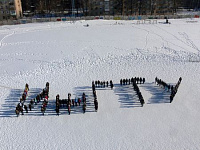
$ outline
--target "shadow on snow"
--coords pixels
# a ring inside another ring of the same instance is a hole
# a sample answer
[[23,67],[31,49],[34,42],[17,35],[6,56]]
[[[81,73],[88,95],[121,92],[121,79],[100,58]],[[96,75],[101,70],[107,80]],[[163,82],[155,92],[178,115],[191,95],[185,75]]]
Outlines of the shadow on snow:
[[119,99],[118,100],[121,104],[120,108],[126,108],[141,107],[141,104],[140,104],[138,96],[137,96],[135,91],[134,90],[132,85],[131,84],[129,85],[125,85],[115,84],[114,87],[114,93],[119,96]]
[[[24,89],[12,89],[10,92],[9,96],[5,99],[5,103],[1,105],[3,106],[2,107],[0,111],[0,117],[14,117],[12,116],[16,117],[15,110],[17,105],[20,101],[20,97],[21,98],[24,91]],[[28,103],[29,103],[31,99],[35,98],[37,94],[38,94],[43,90],[39,88],[33,88],[28,91],[28,96],[26,101],[25,102],[25,103],[28,107]]]
[[[170,101],[170,96],[171,92],[166,89],[163,88],[157,85],[153,82],[154,83],[146,83],[139,86],[139,87],[144,89],[146,91],[150,92],[152,96],[148,101],[147,104],[156,104],[165,103],[169,103]],[[172,85],[171,83],[170,85]]]
[[[2,107],[0,111],[0,117],[16,117],[15,109],[21,98],[24,90],[22,89],[12,89],[10,92],[9,96],[5,99],[5,103],[1,105],[3,106]],[[89,112],[95,112],[94,105],[94,100],[92,90],[92,88],[88,86],[84,86],[82,87],[76,87],[74,88],[75,94],[72,95],[72,99],[74,99],[76,95],[78,99],[82,97],[83,91],[86,95],[86,113]],[[26,113],[24,109],[24,116],[43,116],[43,114],[41,112],[42,101],[38,102],[40,103],[33,104],[33,106],[32,110],[27,113]],[[55,112],[56,104],[56,100],[54,99],[49,99],[48,103],[44,116],[49,115],[56,115],[56,110]],[[27,99],[24,104],[28,106],[30,100],[36,98],[37,95],[42,92],[42,89],[40,88],[33,88],[28,91],[28,95]],[[83,103],[82,101],[80,106],[71,106],[71,115],[74,114],[78,114],[83,113],[82,107]],[[65,105],[60,107],[60,115],[66,114],[67,116],[68,114],[67,106]]]
[[[120,102],[120,108],[128,108],[141,107],[138,96],[134,90],[132,85],[126,85],[114,84],[114,93],[119,96],[118,102]],[[160,87],[154,83],[147,83],[139,85],[139,88],[143,88],[144,90],[149,91],[152,95],[152,97],[148,100],[147,104],[152,104],[169,103],[170,92]],[[2,107],[0,111],[0,117],[16,117],[15,110],[18,103],[22,95],[24,90],[22,89],[12,89],[10,92],[9,96],[5,99],[5,103],[1,105],[3,106]],[[89,112],[95,112],[94,105],[94,99],[92,91],[92,88],[89,86],[83,86],[81,87],[75,87],[74,90],[74,95],[73,93],[72,98],[73,100],[76,96],[78,98],[82,98],[83,91],[86,95],[86,113]],[[27,114],[24,110],[24,115],[31,116],[39,116],[37,115],[44,116],[41,112],[42,100],[41,102],[34,104],[34,109],[33,107],[31,112],[29,110]],[[30,100],[36,98],[36,96],[43,90],[40,88],[33,88],[29,90],[27,99],[24,103],[28,106]],[[51,100],[49,99],[47,107],[45,113],[45,115],[56,115],[55,106],[56,108],[55,99]],[[82,107],[83,103],[82,101],[80,106],[71,106],[71,115],[74,114],[79,114],[83,113]],[[64,114],[68,115],[67,106],[65,105],[60,107],[60,115]],[[98,90],[110,90],[109,86],[104,88],[96,87],[97,93],[97,100],[98,98]]]

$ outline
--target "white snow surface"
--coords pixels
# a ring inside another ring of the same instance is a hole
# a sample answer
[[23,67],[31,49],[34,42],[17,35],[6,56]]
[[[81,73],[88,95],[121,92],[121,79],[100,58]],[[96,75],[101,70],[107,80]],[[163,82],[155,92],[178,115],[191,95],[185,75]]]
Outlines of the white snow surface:
[[[200,20],[182,19],[176,20],[169,20],[171,24],[164,24],[165,20],[158,20],[158,24],[137,24],[137,21],[122,21],[102,20],[66,22],[39,23],[0,27],[0,125],[0,149],[5,150],[9,149],[58,150],[65,149],[72,150],[115,150],[119,149],[140,150],[200,150],[200,91],[200,82],[199,78],[200,72]],[[26,83],[28,83],[30,88],[26,102],[28,104],[31,98],[35,98],[42,90],[45,86],[46,82],[50,82],[49,102],[44,117],[40,111],[41,102],[34,107],[33,111],[17,117],[15,113],[15,109],[23,92]],[[87,107],[85,115],[82,112],[81,106],[72,107],[71,115],[68,115],[66,107],[60,110],[60,116],[57,116],[55,110],[55,98],[58,93],[61,99],[66,99],[68,93],[72,93],[72,98],[81,96],[84,91],[87,96]],[[141,107],[137,96],[131,85],[120,86],[119,82],[121,78],[130,78],[133,77],[146,77],[145,84],[138,85],[144,98],[145,102],[144,107]],[[114,86],[113,90],[106,88],[97,88],[97,95],[99,104],[99,108],[96,113],[94,108],[91,84],[93,80],[108,81],[113,80]],[[154,83],[155,77],[157,77],[174,86],[178,82],[179,76],[183,79],[176,95],[172,103],[169,103],[169,95],[171,94]],[[89,23],[89,27],[84,26]]]

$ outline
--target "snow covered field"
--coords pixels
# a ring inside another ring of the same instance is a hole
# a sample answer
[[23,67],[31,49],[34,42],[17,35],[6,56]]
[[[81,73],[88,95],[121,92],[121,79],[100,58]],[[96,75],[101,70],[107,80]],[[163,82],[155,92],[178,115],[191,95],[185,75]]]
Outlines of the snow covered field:
[[[200,74],[200,20],[183,19],[179,20],[169,20],[172,24],[164,24],[165,20],[158,20],[158,24],[137,24],[137,21],[115,21],[97,20],[93,21],[61,22],[30,24],[0,27],[0,143],[0,150],[13,149],[32,149],[37,150],[42,149],[53,150],[68,149],[93,150],[97,149],[110,150],[122,149],[137,150],[200,150],[200,99],[200,82],[199,78]],[[46,82],[50,82],[50,92],[49,103],[44,117],[40,111],[41,104],[36,105],[32,111],[22,116],[16,117],[15,108],[19,101],[26,83],[28,83],[30,88],[28,95],[27,102],[41,92],[45,86]],[[60,116],[56,116],[55,107],[55,98],[58,93],[61,99],[67,98],[67,93],[72,93],[72,99],[76,96],[80,97],[84,91],[87,96],[87,109],[84,115],[80,106],[72,108],[71,116],[68,114],[66,109],[61,109]],[[138,85],[141,91],[145,101],[144,107],[141,107],[137,97],[131,85],[122,86],[118,85],[121,78],[130,78],[132,77],[146,77],[146,83]],[[180,76],[183,79],[173,102],[169,104],[169,97],[170,93],[161,88],[154,83],[155,77],[160,78],[170,84],[175,86]],[[91,84],[93,80],[97,80],[106,81],[113,80],[114,84],[113,90],[109,88],[98,88],[97,93],[99,108],[98,112],[94,112],[94,108]],[[89,23],[89,27],[84,26]]]

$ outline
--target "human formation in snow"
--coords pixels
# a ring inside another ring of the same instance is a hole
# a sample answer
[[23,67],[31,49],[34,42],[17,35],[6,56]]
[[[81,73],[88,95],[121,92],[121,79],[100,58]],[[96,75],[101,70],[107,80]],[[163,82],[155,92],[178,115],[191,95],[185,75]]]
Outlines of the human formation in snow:
[[180,84],[182,80],[182,78],[180,77],[177,83],[173,89],[171,89],[170,102],[170,104],[173,100],[173,99],[177,92]]
[[136,82],[136,84],[144,84],[145,82],[145,78],[139,77],[137,77],[133,78],[133,77],[130,79],[125,78],[127,79],[120,79],[120,85],[125,85],[130,84],[134,82]]
[[112,80],[111,79],[109,83],[109,81],[103,81],[97,80],[92,82],[92,89],[94,85],[94,87],[108,87],[109,85],[110,82],[110,86],[112,90],[114,85]]
[[15,111],[15,112],[18,117],[21,111],[22,115],[24,115],[23,108],[27,111],[25,112],[28,112],[27,106],[25,104],[24,106],[25,99],[26,101],[27,94],[29,90],[29,87],[27,83],[25,86],[25,88],[21,98],[20,97],[20,101],[17,105]]
[[[35,104],[36,105],[42,101],[41,112],[44,116],[48,103],[49,93],[49,82],[47,82],[45,87],[40,94],[39,94],[33,99],[31,99],[27,107],[25,103],[28,93],[29,89],[29,85],[26,83],[24,91],[20,99],[20,102],[17,104],[15,112],[18,117],[20,113],[24,116],[24,109],[28,114],[28,108],[29,106],[29,111],[31,111]],[[60,109],[65,108],[65,104],[67,109],[69,116],[71,112],[71,108],[72,106],[75,110],[75,107],[83,105],[82,106],[82,112],[85,113],[87,104],[86,101],[86,95],[83,91],[81,98],[76,96],[73,100],[71,97],[71,93],[68,93],[68,98],[66,99],[60,99],[60,97],[58,93],[56,96],[56,105],[55,110],[58,117],[60,113]],[[137,95],[142,107],[145,103],[144,99],[140,90],[138,84],[144,84],[145,82],[145,78],[139,77],[132,78],[130,79],[120,79],[120,85],[122,86],[127,85],[131,85],[132,83],[133,88]],[[112,80],[108,81],[104,81],[96,80],[97,81],[92,81],[92,89],[94,102],[94,106],[96,113],[98,109],[98,105],[96,88],[102,88],[109,87],[110,85],[111,90],[113,89],[114,85]],[[155,84],[163,88],[169,92],[171,92],[170,97],[170,103],[172,102],[177,92],[179,87],[182,80],[181,76],[175,86],[168,84],[162,80],[156,77],[155,80]]]
[[72,99],[71,97],[71,93],[68,93],[68,98],[66,99],[60,99],[60,97],[58,93],[56,96],[56,113],[59,117],[60,111],[60,109],[64,108],[66,104],[68,113],[70,116],[71,111],[71,107],[73,107],[80,106],[82,101],[83,103],[82,107],[83,113],[85,113],[86,107],[86,96],[84,92],[83,91],[82,98],[79,98],[75,97],[75,99]]
[[140,90],[137,84],[144,84],[145,82],[145,78],[139,77],[137,77],[133,78],[133,77],[130,79],[125,78],[127,79],[120,79],[120,84],[121,86],[129,84],[129,85],[132,84],[133,86],[133,88],[137,95],[141,104],[141,106],[142,108],[145,102],[141,92],[140,91]]
[[161,87],[165,89],[169,92],[170,91],[171,92],[170,97],[170,103],[173,101],[174,97],[176,94],[178,90],[180,84],[182,80],[182,78],[180,77],[176,85],[175,86],[168,84],[162,80],[157,78],[156,76],[155,81],[155,83]]
[[[41,93],[37,95],[34,99],[31,99],[28,105],[29,107],[30,112],[34,106],[35,105],[37,105],[41,100],[42,102],[41,111],[44,116],[44,112],[45,113],[48,102],[49,94],[49,84],[47,81],[46,85],[47,86],[43,89]],[[26,113],[28,113],[28,108],[26,104],[25,106],[25,104],[29,89],[29,85],[26,83],[24,91],[21,98],[20,97],[20,102],[18,103],[15,111],[17,116],[19,116],[20,112],[23,116],[24,114],[23,110],[25,109]]]

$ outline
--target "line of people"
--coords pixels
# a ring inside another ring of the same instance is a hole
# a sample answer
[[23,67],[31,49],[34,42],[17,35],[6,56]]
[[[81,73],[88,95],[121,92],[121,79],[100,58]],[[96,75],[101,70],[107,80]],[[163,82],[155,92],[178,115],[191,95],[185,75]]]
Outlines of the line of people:
[[141,106],[142,108],[145,102],[143,97],[138,86],[136,82],[138,82],[134,79],[133,78],[133,82],[132,82],[134,90],[135,90],[141,104]]
[[94,85],[96,87],[102,88],[109,87],[109,84],[112,90],[114,85],[112,80],[111,79],[109,83],[109,81],[105,81],[95,80],[97,81],[92,81],[92,87]]
[[97,94],[96,93],[94,82],[92,82],[92,88],[94,100],[95,111],[97,112],[98,108]]
[[155,83],[165,89],[169,91],[171,91],[170,98],[170,103],[173,101],[174,97],[176,94],[178,90],[178,88],[182,80],[182,78],[180,77],[176,85],[175,86],[168,84],[162,80],[156,77],[155,79]]
[[86,109],[86,96],[84,92],[82,95],[83,107],[82,105],[83,113],[85,113]]
[[25,88],[21,98],[20,97],[20,102],[17,104],[15,112],[17,116],[18,117],[21,111],[22,115],[24,115],[23,111],[23,107],[28,114],[28,109],[26,105],[24,104],[26,100],[28,94],[29,88],[29,86],[26,82],[25,87]]
[[30,112],[32,109],[33,107],[34,109],[34,104],[37,105],[42,99],[44,103],[44,100],[47,104],[48,103],[49,93],[49,82],[47,82],[45,87],[40,94],[38,94],[35,98],[30,100],[29,107]]
[[129,83],[129,85],[135,81],[137,84],[144,84],[145,82],[145,78],[139,77],[134,77],[133,79],[133,77],[130,79],[125,78],[127,79],[120,79],[120,85],[128,85]]
[[38,98],[42,97],[40,98],[42,99],[37,99],[37,101],[41,102],[39,101],[43,99],[42,106],[41,107],[41,111],[44,116],[44,112],[45,113],[48,102],[49,94],[49,84],[47,81],[46,86],[43,90],[41,94],[42,96],[43,97],[40,96],[38,96]]
[[155,80],[155,84],[156,84],[165,89],[168,89],[168,91],[171,89],[173,89],[173,84],[171,87],[170,84],[168,84],[162,80],[156,77]]
[[170,103],[173,101],[174,97],[175,96],[177,92],[179,87],[182,80],[182,78],[180,77],[177,83],[173,89],[171,91],[170,99]]
[[174,90],[174,86],[169,84],[168,84],[162,80],[157,78],[156,76],[155,80],[155,84],[156,84],[163,88],[169,92],[169,91],[173,91]]

